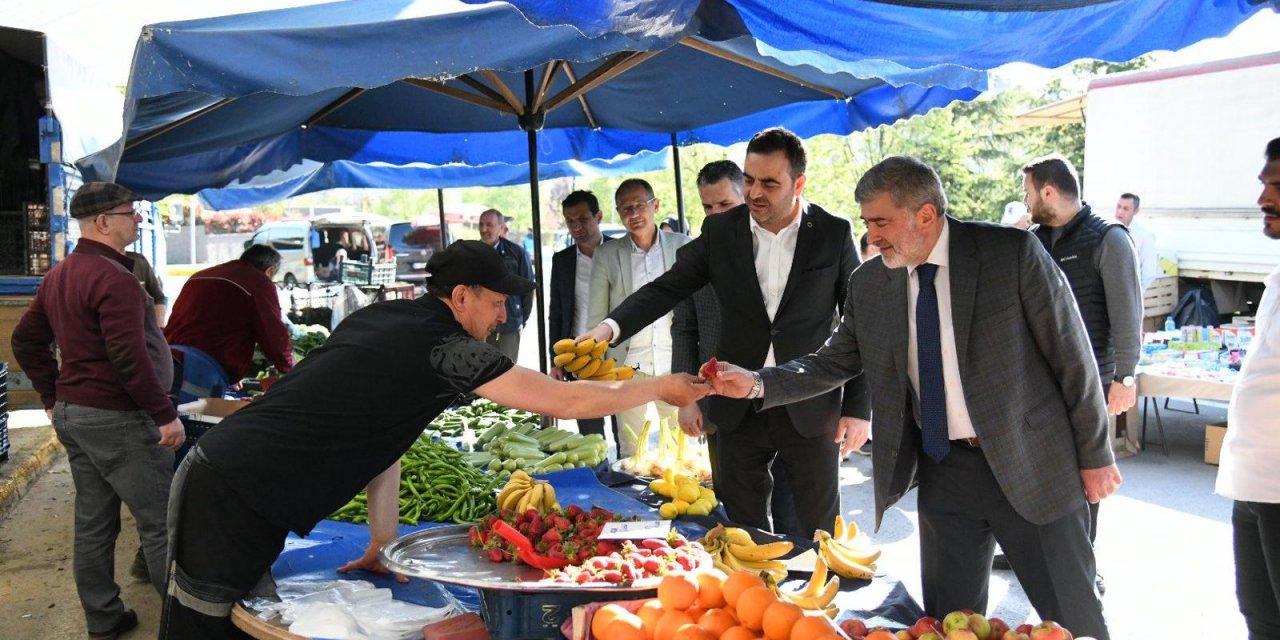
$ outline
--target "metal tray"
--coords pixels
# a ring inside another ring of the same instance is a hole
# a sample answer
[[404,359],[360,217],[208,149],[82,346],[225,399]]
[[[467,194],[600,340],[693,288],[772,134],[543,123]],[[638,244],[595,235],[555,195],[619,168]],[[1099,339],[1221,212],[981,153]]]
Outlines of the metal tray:
[[470,545],[468,535],[469,525],[450,525],[422,530],[401,537],[384,546],[380,552],[381,561],[391,570],[404,575],[487,590],[526,592],[590,591],[603,593],[614,592],[639,592],[655,589],[658,579],[649,579],[628,585],[602,584],[573,584],[542,582],[544,575],[542,570],[511,562],[493,563]]

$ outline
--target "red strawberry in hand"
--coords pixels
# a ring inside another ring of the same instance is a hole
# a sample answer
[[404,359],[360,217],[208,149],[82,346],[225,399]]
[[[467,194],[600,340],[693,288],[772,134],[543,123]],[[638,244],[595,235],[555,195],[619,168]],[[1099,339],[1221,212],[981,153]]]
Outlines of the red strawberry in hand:
[[717,378],[718,374],[717,366],[718,362],[717,358],[713,356],[699,369],[699,376],[704,379],[709,380]]

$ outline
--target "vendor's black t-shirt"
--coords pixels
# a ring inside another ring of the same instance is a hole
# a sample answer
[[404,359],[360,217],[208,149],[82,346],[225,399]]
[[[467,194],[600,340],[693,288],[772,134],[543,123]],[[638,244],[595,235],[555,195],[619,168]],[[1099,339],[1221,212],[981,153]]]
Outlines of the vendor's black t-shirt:
[[432,419],[465,394],[510,370],[515,365],[495,348],[472,338],[454,318],[450,309],[434,297],[382,302],[359,310],[345,319],[322,347],[310,353],[267,393],[202,436],[198,446],[213,467],[259,515],[304,536],[317,522],[338,509],[405,452]]

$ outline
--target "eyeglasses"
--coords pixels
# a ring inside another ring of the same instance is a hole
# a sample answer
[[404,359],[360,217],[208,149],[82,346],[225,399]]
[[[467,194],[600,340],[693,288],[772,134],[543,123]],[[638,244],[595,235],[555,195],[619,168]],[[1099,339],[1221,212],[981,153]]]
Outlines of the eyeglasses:
[[127,216],[141,215],[145,216],[150,209],[138,202],[134,202],[129,211],[104,211],[95,215],[112,216],[118,216],[129,215]]
[[644,201],[627,205],[622,205],[618,206],[617,210],[622,217],[627,217],[641,213],[647,206],[655,201],[657,197],[652,197]]

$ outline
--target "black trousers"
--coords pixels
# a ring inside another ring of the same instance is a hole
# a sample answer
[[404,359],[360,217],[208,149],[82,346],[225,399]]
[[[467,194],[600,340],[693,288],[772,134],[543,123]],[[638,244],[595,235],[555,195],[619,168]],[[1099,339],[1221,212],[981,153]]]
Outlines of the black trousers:
[[1235,501],[1232,514],[1237,596],[1240,610],[1245,619],[1250,640],[1280,640],[1280,504]]
[[[749,410],[737,428],[727,432],[722,429],[716,434],[718,476],[715,481],[716,491],[732,521],[762,529],[810,538],[817,528],[829,530],[839,510],[839,465],[838,446],[830,436],[804,437],[796,431],[784,407],[757,413]],[[777,482],[778,478],[784,478],[785,486]]]
[[170,505],[170,581],[165,599],[159,636],[160,640],[213,640],[251,638],[233,626],[229,615],[231,607],[261,584],[270,582],[269,570],[283,548],[288,531],[268,521],[249,508],[204,461],[198,446],[185,460],[175,476]]
[[1082,496],[1078,509],[1056,521],[1041,526],[1029,522],[1015,511],[997,482],[981,450],[953,440],[949,454],[938,464],[921,452],[919,456],[919,513],[922,577],[925,612],[938,617],[959,609],[986,612],[994,544],[998,541],[1030,601],[1042,619],[1053,619],[1080,636],[1090,636],[1100,640],[1109,639],[1100,599],[1094,588],[1095,560],[1089,538],[1089,511]]

